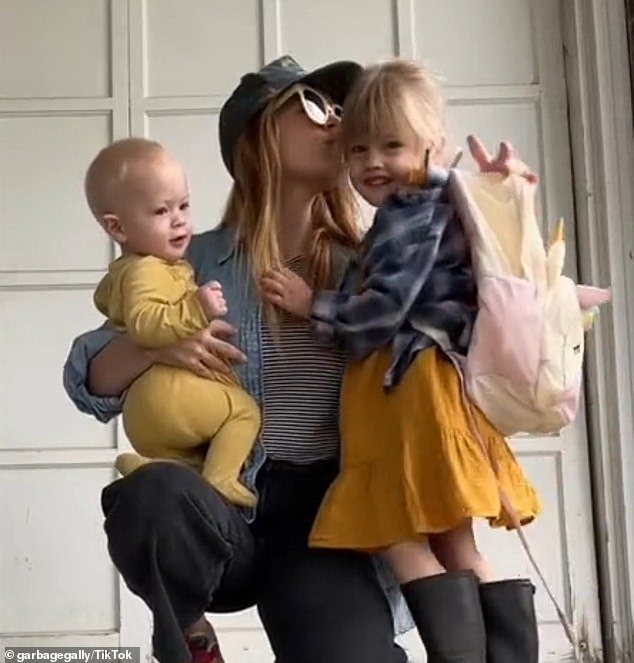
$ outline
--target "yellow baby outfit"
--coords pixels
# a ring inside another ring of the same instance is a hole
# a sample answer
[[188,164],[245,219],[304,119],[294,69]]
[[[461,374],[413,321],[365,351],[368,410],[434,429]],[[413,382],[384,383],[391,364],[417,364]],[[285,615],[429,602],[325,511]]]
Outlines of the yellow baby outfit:
[[[207,480],[232,502],[244,506],[254,506],[255,496],[238,481],[240,470],[255,442],[260,426],[260,415],[258,405],[232,378],[204,379],[185,369],[156,364],[134,381],[126,395],[123,408],[124,429],[134,449],[145,458],[183,461],[199,469]],[[196,287],[191,266],[185,261],[171,263],[153,256],[125,256],[114,261],[95,292],[95,305],[119,331],[127,333],[134,342],[144,348],[158,348],[188,337],[210,324],[196,295]],[[135,467],[128,464],[130,454],[124,454],[119,466],[124,473]]]

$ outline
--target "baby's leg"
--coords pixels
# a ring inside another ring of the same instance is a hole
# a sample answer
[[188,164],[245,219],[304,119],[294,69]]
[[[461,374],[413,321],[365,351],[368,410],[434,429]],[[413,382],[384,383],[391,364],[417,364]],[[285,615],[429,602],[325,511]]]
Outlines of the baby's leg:
[[126,432],[135,450],[144,458],[180,461],[200,469],[203,475],[229,500],[241,506],[255,505],[255,496],[237,481],[241,467],[255,441],[260,423],[259,411],[254,401],[241,389],[235,385],[201,378],[188,371],[156,366],[134,383],[127,395],[124,410],[124,424]]
[[122,476],[126,476],[147,463],[151,462],[151,459],[149,459],[134,453],[128,452],[117,455],[114,466]]
[[[164,462],[184,462],[180,459],[176,460],[169,458],[148,458],[132,452],[125,452],[118,455],[115,460],[114,467],[122,476],[127,476],[139,468],[157,460]],[[199,469],[199,464],[194,461],[190,462],[185,461],[184,464],[192,466],[193,469]]]
[[490,582],[493,577],[493,572],[488,562],[479,551],[474,537],[472,519],[466,519],[461,525],[447,532],[430,536],[431,547],[438,559],[448,571],[465,571],[470,570],[474,572],[481,582]]
[[426,538],[419,541],[398,544],[385,551],[384,555],[401,585],[401,589],[426,650],[428,663],[486,663],[486,647],[484,626],[477,582],[473,573],[463,573],[446,572],[434,554]]
[[245,391],[236,386],[227,385],[223,391],[227,402],[228,416],[217,431],[209,446],[204,463],[202,472],[203,476],[231,501],[242,506],[256,506],[256,496],[238,481],[240,471],[249,454],[252,449],[260,427],[260,414],[256,403]]

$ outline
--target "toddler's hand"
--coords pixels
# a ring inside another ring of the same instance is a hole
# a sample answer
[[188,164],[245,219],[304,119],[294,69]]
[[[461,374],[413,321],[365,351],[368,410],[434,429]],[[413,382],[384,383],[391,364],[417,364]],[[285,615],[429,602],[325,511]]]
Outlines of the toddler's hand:
[[297,317],[307,319],[311,316],[313,291],[303,279],[292,271],[286,268],[273,270],[264,275],[261,282],[264,299]]
[[198,288],[197,294],[202,307],[205,313],[210,321],[223,316],[227,313],[228,309],[224,297],[221,284],[216,281],[211,281]]
[[509,175],[519,175],[532,184],[536,184],[538,181],[537,175],[517,156],[513,147],[510,143],[504,141],[499,144],[497,155],[494,157],[490,154],[482,142],[477,136],[471,135],[467,137],[469,149],[473,158],[479,167],[482,173],[492,172],[499,173],[505,177]]

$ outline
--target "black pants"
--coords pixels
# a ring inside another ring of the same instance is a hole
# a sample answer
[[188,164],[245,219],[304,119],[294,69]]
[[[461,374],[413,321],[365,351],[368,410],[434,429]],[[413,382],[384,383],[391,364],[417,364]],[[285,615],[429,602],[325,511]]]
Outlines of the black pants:
[[256,605],[278,663],[405,663],[405,653],[394,644],[392,616],[370,558],[360,553],[309,549],[306,540],[319,504],[336,471],[335,463],[319,463],[304,467],[269,461],[259,474],[260,501],[256,521],[249,527],[240,514],[197,474],[174,463],[153,463],[105,487],[102,499],[109,553],[131,591],[141,597],[153,612],[153,651],[161,663],[185,663],[189,657],[182,632],[205,612],[229,612]]

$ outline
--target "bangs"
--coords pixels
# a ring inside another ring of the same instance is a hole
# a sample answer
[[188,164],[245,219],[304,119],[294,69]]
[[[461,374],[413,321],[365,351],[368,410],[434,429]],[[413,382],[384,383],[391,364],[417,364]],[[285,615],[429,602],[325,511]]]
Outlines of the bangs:
[[417,132],[411,118],[412,113],[408,112],[406,100],[402,90],[388,76],[381,79],[370,80],[355,94],[350,95],[349,102],[344,108],[342,120],[342,129],[344,145],[349,148],[353,143],[364,140],[369,137],[378,138],[386,136],[401,136],[408,133]]
[[408,137],[413,134],[417,140],[428,147],[436,146],[445,133],[444,120],[444,104],[439,90],[431,77],[421,75],[418,68],[398,62],[365,70],[366,74],[359,79],[344,104],[342,122],[342,136],[345,149],[349,149],[354,143],[391,137]]

